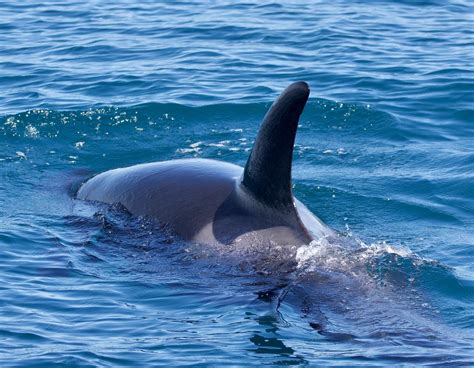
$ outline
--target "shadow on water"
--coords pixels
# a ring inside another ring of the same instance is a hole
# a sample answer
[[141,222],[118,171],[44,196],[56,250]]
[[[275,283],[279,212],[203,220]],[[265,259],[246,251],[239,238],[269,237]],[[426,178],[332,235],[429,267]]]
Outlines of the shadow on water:
[[[199,290],[206,290],[205,304],[221,303],[228,308],[244,308],[246,321],[254,321],[256,327],[247,327],[248,341],[254,346],[247,351],[257,354],[278,357],[279,364],[289,365],[305,363],[306,355],[300,353],[312,345],[316,349],[325,349],[335,343],[344,351],[365,351],[364,355],[347,359],[413,363],[434,362],[423,349],[430,349],[449,361],[466,362],[466,358],[462,351],[446,355],[446,350],[453,344],[462,344],[462,338],[453,334],[449,326],[443,324],[438,307],[433,304],[423,284],[429,284],[429,274],[437,274],[446,279],[457,280],[450,270],[436,262],[421,258],[406,250],[383,243],[368,245],[355,238],[342,234],[333,239],[323,239],[305,246],[267,249],[226,247],[226,249],[183,242],[169,229],[149,219],[130,215],[124,208],[118,205],[109,207],[98,203],[91,204],[77,201],[73,215],[65,218],[69,233],[81,233],[82,238],[73,256],[74,267],[84,273],[100,278],[113,278],[128,282],[132,280],[154,287],[157,283],[178,282],[183,287],[193,285],[190,292],[198,306],[202,302]],[[329,350],[323,356],[330,356]]]
[[295,365],[305,363],[307,363],[303,356],[299,355],[294,349],[289,346],[281,339],[278,336],[279,327],[281,323],[276,317],[266,315],[268,316],[262,316],[254,317],[256,322],[264,329],[265,333],[257,333],[248,340],[256,346],[249,350],[256,354],[265,354],[282,357],[278,360],[274,363],[282,365]]

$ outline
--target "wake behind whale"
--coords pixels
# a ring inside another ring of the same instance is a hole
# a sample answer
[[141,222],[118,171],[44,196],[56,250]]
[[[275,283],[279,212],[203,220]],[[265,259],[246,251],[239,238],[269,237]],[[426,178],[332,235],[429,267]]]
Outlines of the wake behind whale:
[[[382,244],[362,244],[350,235],[339,234],[332,238],[324,238],[302,246],[281,246],[273,244],[209,244],[205,246],[199,243],[184,241],[169,228],[162,226],[151,218],[132,215],[121,205],[90,204],[79,201],[75,210],[83,215],[71,218],[71,225],[75,228],[79,227],[87,244],[75,257],[76,266],[101,279],[133,279],[152,288],[157,284],[171,284],[171,290],[192,289],[197,296],[196,303],[212,303],[218,311],[220,304],[225,303],[227,309],[242,309],[259,323],[270,323],[269,328],[281,331],[290,326],[293,332],[295,328],[328,341],[356,343],[389,347],[402,339],[408,347],[420,347],[426,344],[435,345],[447,339],[448,330],[437,321],[436,312],[413,281],[421,273],[438,272],[449,278],[451,273],[434,262],[420,258],[409,252]],[[204,301],[198,301],[201,293],[207,295]],[[104,269],[97,264],[109,264]]]

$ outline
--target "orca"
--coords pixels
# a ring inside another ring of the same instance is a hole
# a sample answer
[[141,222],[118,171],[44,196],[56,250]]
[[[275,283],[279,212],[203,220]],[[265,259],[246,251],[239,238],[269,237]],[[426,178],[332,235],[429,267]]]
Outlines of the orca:
[[107,171],[89,179],[78,190],[77,199],[123,205],[132,215],[151,217],[171,227],[179,236],[188,241],[207,244],[270,244],[299,246],[334,233],[292,195],[292,161],[295,138],[300,116],[311,92],[306,82],[296,82],[287,87],[269,109],[264,118],[245,167],[209,159],[182,159],[143,164]]

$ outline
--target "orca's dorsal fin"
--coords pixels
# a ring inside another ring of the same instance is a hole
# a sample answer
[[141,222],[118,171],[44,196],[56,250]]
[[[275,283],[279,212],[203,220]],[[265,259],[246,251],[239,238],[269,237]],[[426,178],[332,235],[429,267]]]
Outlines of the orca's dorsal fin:
[[294,209],[291,185],[291,171],[294,142],[300,116],[309,96],[309,86],[304,82],[296,82],[287,87],[273,104],[266,114],[261,126],[245,168],[241,185],[251,192],[256,199],[268,206],[279,209],[286,210]]

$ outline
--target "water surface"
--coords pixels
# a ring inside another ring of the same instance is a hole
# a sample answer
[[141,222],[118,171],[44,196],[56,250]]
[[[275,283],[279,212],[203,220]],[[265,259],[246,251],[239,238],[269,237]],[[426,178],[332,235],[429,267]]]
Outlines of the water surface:
[[[0,6],[0,276],[0,358],[2,366],[161,366],[343,365],[354,366],[473,365],[474,339],[474,179],[474,59],[472,5],[467,1],[359,1],[209,2],[173,1],[132,3],[127,1],[27,2],[4,1]],[[146,162],[192,157],[213,158],[244,165],[265,110],[280,91],[294,80],[307,80],[312,90],[297,136],[293,169],[295,195],[340,235],[336,243],[317,242],[288,252],[277,249],[214,249],[187,243],[148,219],[133,217],[118,206],[109,207],[74,200],[74,192],[83,180],[104,170]]]

